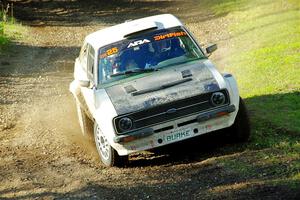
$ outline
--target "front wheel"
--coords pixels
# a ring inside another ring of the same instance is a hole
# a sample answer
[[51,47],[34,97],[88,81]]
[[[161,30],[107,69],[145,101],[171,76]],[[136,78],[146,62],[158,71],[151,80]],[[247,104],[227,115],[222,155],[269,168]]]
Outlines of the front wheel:
[[128,161],[128,156],[119,156],[116,150],[113,149],[108,142],[107,138],[106,137],[102,132],[99,127],[97,123],[95,123],[94,128],[94,134],[96,146],[97,150],[101,160],[104,165],[109,167],[116,166],[124,166]]
[[234,123],[229,129],[231,135],[233,140],[236,142],[247,142],[250,136],[250,132],[251,132],[249,119],[247,109],[244,102],[242,98],[240,98],[239,103],[239,109]]

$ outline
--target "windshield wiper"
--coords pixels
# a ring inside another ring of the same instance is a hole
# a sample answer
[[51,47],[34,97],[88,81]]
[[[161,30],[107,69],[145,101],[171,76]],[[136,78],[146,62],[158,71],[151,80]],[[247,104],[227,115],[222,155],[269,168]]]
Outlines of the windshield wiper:
[[146,69],[139,69],[129,70],[121,72],[120,72],[110,75],[110,77],[118,76],[123,75],[133,74],[137,74],[147,72],[158,71],[158,69],[154,68],[148,68]]

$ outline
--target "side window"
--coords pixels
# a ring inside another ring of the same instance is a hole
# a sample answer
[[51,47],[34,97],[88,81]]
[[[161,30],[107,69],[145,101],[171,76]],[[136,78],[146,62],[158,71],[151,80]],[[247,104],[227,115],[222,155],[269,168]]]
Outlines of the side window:
[[92,80],[93,80],[94,74],[94,60],[95,52],[93,48],[94,47],[89,46],[88,50],[87,61],[87,74],[89,79]]
[[81,64],[86,71],[87,61],[87,51],[88,47],[87,49],[88,46],[86,42],[81,49],[79,58],[81,63]]

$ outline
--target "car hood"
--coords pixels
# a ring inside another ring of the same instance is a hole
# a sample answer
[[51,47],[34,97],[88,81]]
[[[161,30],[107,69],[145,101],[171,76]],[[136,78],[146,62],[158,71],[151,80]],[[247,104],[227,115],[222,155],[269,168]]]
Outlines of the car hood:
[[[147,76],[106,88],[105,89],[113,104],[118,115],[124,114],[141,110],[147,109],[176,100],[183,99],[203,93],[215,91],[221,89],[209,66],[213,64],[208,60],[200,60],[166,68],[152,73]],[[133,95],[135,92],[151,90],[156,88],[156,90],[135,95]],[[166,85],[171,86],[158,89],[162,85]]]

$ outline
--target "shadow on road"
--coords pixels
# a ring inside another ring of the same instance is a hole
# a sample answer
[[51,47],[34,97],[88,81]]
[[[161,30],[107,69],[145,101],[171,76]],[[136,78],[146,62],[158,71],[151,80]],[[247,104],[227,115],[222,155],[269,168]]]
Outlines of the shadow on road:
[[[21,75],[27,76],[25,75],[31,76],[35,74],[47,73],[52,72],[73,72],[73,67],[75,58],[79,55],[80,48],[75,46],[65,47],[61,46],[53,47],[47,47],[33,46],[26,44],[19,44],[11,44],[8,50],[10,53],[3,54],[0,58],[0,76]],[[62,77],[65,74],[61,74]]]
[[[296,127],[298,118],[298,114],[300,111],[300,104],[296,103],[300,101],[300,92],[292,92],[292,93],[257,96],[245,99],[245,101],[248,106],[252,129],[250,140],[248,143],[240,144],[233,143],[230,133],[228,129],[214,132],[194,138],[188,140],[181,143],[174,144],[151,151],[155,154],[137,155],[133,155],[129,167],[151,166],[184,164],[200,162],[211,158],[239,153],[246,151],[254,151],[267,149],[282,144],[293,144],[300,140],[300,135],[295,128],[300,128],[300,127]],[[268,119],[270,117],[277,118],[280,123],[271,125]],[[294,121],[288,121],[281,120],[283,117],[293,115],[294,115]],[[282,112],[282,108],[284,108],[285,115],[278,115],[278,113]],[[274,106],[271,110],[269,106]],[[272,113],[266,113],[272,110]],[[292,104],[289,102],[295,102]]]
[[[219,132],[214,132],[194,138],[178,143],[173,144],[156,149],[152,150],[150,154],[135,154],[131,156],[131,161],[128,167],[154,166],[165,165],[173,165],[200,162],[207,159],[211,157],[215,157],[223,155],[225,153],[224,151],[230,142],[228,134],[224,131],[217,131]],[[243,145],[239,145],[239,148],[233,151],[243,151],[244,147]],[[229,153],[227,149],[227,153]]]
[[175,2],[163,0],[151,1],[132,1],[120,0],[116,1],[102,0],[79,0],[67,1],[63,0],[47,1],[21,1],[23,0],[15,2],[15,17],[29,25],[34,26],[76,26],[89,25],[98,22],[110,24],[123,22],[127,19],[132,19],[158,14],[164,13],[164,9],[172,7],[175,3]]

